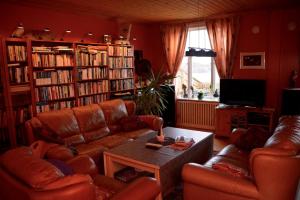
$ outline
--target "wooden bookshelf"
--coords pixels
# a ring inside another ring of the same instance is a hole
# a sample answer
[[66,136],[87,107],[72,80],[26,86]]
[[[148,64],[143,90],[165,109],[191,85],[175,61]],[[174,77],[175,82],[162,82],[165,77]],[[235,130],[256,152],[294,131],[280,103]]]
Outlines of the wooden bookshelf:
[[13,38],[1,38],[0,51],[1,78],[0,83],[0,140],[1,148],[5,146],[10,147],[26,144],[25,131],[24,122],[41,112],[97,103],[116,97],[121,98],[127,95],[134,95],[134,63],[133,46],[127,45],[93,43],[77,42],[53,41],[23,39]]
[[77,79],[78,101],[78,105],[85,105],[93,103],[99,103],[108,99],[109,97],[109,91],[108,68],[107,64],[108,60],[108,52],[107,54],[108,45],[104,44],[86,44],[82,43],[80,44],[76,44],[75,48],[76,50],[76,61],[77,75],[78,73]]
[[125,95],[123,96],[129,95],[129,96],[134,94],[134,50],[133,46],[127,45],[112,45],[108,47],[108,60],[109,72],[110,86],[111,98],[121,97],[123,93]]

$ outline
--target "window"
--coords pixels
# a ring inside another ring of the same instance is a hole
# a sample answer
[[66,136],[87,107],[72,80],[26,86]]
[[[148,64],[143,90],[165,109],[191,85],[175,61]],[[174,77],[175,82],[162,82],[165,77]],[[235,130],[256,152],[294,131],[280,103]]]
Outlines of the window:
[[[204,97],[208,98],[213,96],[215,90],[219,91],[219,85],[220,79],[218,75],[214,61],[213,57],[189,57],[185,56],[179,69],[176,77],[176,93],[177,97],[193,98],[197,98],[197,96],[200,91],[204,93]],[[205,26],[189,28],[188,36],[186,46],[186,52],[188,49],[188,47],[195,47],[200,48],[211,49],[210,43],[207,30]]]

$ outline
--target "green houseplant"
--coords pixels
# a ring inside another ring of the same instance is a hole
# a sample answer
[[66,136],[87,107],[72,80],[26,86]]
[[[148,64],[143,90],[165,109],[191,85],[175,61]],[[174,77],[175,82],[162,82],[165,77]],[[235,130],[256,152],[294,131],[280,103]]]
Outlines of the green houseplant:
[[167,84],[175,78],[173,75],[169,75],[160,70],[156,75],[151,69],[146,78],[147,80],[147,85],[139,90],[136,97],[137,113],[140,114],[148,114],[157,115],[161,116],[163,112],[166,107],[167,102],[166,95],[166,88],[164,87],[160,87],[163,85],[167,87],[169,87]]

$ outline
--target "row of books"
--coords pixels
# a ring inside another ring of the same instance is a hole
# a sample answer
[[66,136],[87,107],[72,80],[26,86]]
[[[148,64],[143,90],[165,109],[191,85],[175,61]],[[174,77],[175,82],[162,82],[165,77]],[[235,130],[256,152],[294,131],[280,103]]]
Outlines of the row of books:
[[79,96],[94,94],[95,94],[101,93],[108,92],[108,80],[102,80],[104,81],[92,82],[80,83],[78,84],[78,88]]
[[95,103],[99,103],[108,99],[108,94],[100,94],[98,95],[88,96],[84,97],[80,97],[79,100],[79,106],[87,105]]
[[28,67],[26,66],[24,67],[20,67],[14,68],[16,67],[10,67],[8,68],[9,73],[9,77],[10,83],[25,83],[29,82],[28,71]]
[[65,108],[70,108],[75,106],[75,102],[74,100],[72,101],[64,101],[56,102],[49,104],[37,104],[36,107],[37,113],[39,113],[53,110],[57,110]]
[[57,70],[55,71],[41,71],[35,72],[33,73],[33,77],[37,86],[44,85],[54,84],[71,83],[73,82],[72,73],[72,71],[70,70]]
[[67,98],[71,98],[75,96],[74,91],[74,86],[72,85],[63,85],[61,86],[57,86],[43,87],[35,88],[36,101],[39,102],[43,102],[51,100],[55,100]]
[[25,46],[17,45],[9,45],[7,46],[8,52],[8,58],[9,62],[19,62],[26,61],[26,48]]
[[47,54],[33,53],[32,56],[32,63],[33,67],[58,67],[69,66],[73,66],[73,55],[67,54]]
[[134,89],[134,80],[132,79],[127,79],[125,80],[113,80],[109,83],[111,83],[110,86],[111,91],[116,91],[127,90]]
[[108,49],[108,55],[111,56],[133,56],[134,52],[132,47],[122,46],[109,46]]
[[96,79],[107,78],[107,73],[108,69],[103,67],[102,68],[96,67],[98,68],[92,68],[78,69],[78,74],[79,80],[85,80]]
[[133,62],[133,58],[131,57],[124,57],[126,58],[120,57],[109,57],[108,62],[108,66],[111,68],[130,68],[134,67]]
[[133,69],[122,69],[118,70],[110,70],[109,73],[109,78],[115,79],[118,78],[133,78],[134,74],[133,73]]
[[96,53],[90,54],[92,53],[79,52],[77,53],[76,58],[76,62],[77,66],[100,66],[107,65],[107,57],[108,59],[107,52],[105,51],[96,51]]
[[32,119],[30,118],[34,115],[32,115],[32,106],[30,105],[23,107],[16,107],[13,112],[16,125],[24,124],[27,120]]
[[68,46],[56,46],[52,47],[46,46],[36,46],[32,47],[32,52],[35,53],[45,53],[54,54],[65,53],[72,54],[74,52],[73,49]]

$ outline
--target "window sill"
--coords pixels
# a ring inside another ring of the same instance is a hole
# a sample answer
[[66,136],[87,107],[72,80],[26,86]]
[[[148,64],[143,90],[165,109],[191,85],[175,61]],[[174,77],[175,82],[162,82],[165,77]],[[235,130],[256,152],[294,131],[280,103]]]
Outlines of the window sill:
[[198,98],[194,97],[195,98],[190,98],[176,97],[177,100],[184,101],[198,101],[213,102],[219,102],[219,97],[203,97],[200,101]]

